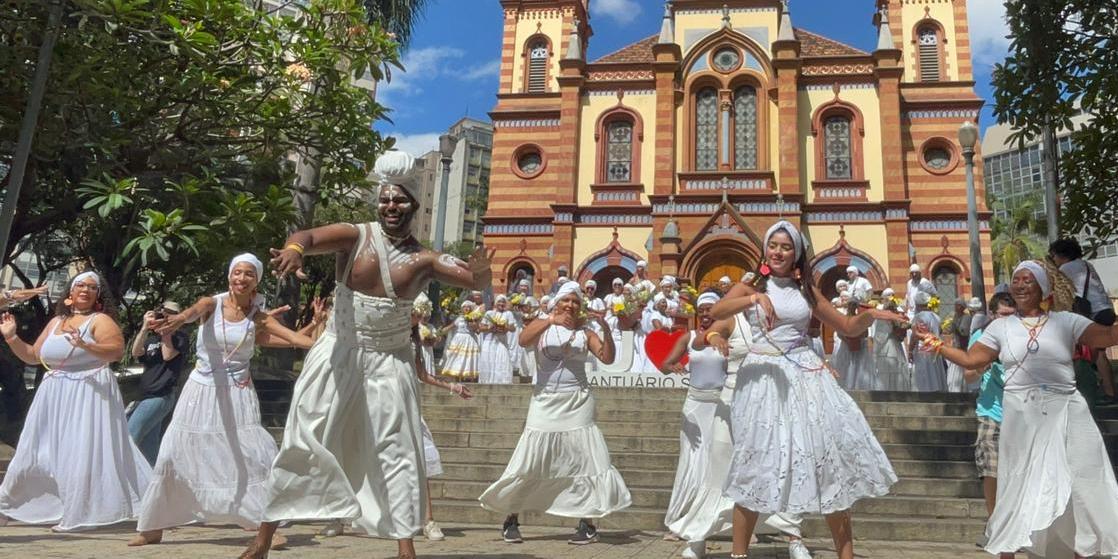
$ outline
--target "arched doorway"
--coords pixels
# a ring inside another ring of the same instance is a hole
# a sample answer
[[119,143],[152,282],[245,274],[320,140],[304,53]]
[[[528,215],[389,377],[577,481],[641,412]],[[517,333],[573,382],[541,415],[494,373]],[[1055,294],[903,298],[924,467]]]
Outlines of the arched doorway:
[[591,279],[597,284],[596,297],[601,298],[612,292],[612,283],[615,278],[619,278],[623,281],[627,283],[634,273],[619,265],[609,265],[595,272]]
[[955,302],[960,298],[958,283],[960,272],[954,264],[947,261],[943,261],[935,265],[932,271],[932,280],[935,286],[940,303],[938,313],[942,319],[953,314]]
[[690,266],[684,270],[684,276],[690,279],[694,287],[700,292],[713,287],[718,287],[720,278],[724,276],[730,277],[732,281],[739,281],[746,272],[756,269],[758,263],[757,258],[743,243],[736,239],[722,239],[701,245],[693,257],[689,259]]
[[706,261],[702,262],[696,273],[695,286],[700,293],[710,288],[718,288],[721,277],[728,277],[734,282],[738,281],[746,274],[747,270],[743,262],[718,262],[715,258],[711,258]]
[[[838,266],[833,266],[819,275],[817,286],[820,290],[826,299],[825,303],[829,304],[831,300],[839,296],[839,294],[836,284],[840,279],[846,279],[845,268]],[[821,335],[825,351],[828,355],[834,352],[834,330],[825,324],[821,325]]]
[[535,279],[536,273],[534,268],[529,262],[521,262],[509,267],[506,286],[509,292],[515,291],[518,283],[522,279],[527,279],[532,287],[533,293],[535,289]]

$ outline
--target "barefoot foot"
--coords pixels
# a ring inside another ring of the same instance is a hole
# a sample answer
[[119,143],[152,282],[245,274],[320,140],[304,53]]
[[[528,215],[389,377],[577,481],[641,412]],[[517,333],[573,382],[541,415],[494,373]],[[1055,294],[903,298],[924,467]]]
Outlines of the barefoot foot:
[[285,548],[289,540],[282,534],[276,533],[273,537],[270,545],[270,549],[275,550],[281,550]]
[[145,531],[138,533],[133,539],[129,541],[128,546],[135,547],[153,544],[157,544],[161,542],[163,533],[162,530],[154,530],[150,531]]
[[239,557],[239,559],[267,559],[268,555],[268,549],[267,544],[261,544],[258,540],[254,539],[249,546]]

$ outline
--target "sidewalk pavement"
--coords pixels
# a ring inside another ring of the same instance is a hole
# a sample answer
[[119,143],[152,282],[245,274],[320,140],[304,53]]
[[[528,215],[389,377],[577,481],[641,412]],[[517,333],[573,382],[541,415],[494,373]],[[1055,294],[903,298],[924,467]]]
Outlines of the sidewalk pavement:
[[[0,529],[0,549],[5,557],[91,559],[236,558],[254,534],[235,527],[186,527],[166,532],[162,544],[136,548],[127,547],[126,543],[134,533],[129,523],[108,528],[73,534],[53,534],[48,528],[11,525]],[[422,559],[470,559],[480,557],[500,559],[637,559],[678,559],[683,543],[662,541],[662,533],[602,531],[600,543],[584,546],[573,546],[565,543],[574,528],[569,529],[522,526],[525,544],[506,544],[500,541],[498,526],[457,525],[443,524],[446,541],[430,543],[421,537],[416,540],[417,551]],[[396,542],[347,535],[335,538],[322,538],[315,535],[319,525],[296,525],[281,531],[290,538],[287,549],[270,553],[270,559],[324,559],[350,558],[391,559],[396,557]],[[945,544],[906,542],[871,542],[857,541],[855,548],[858,559],[969,559],[990,558],[971,543]],[[782,541],[754,544],[749,559],[788,559],[787,546]],[[833,559],[837,556],[828,540],[809,540],[808,544],[816,559]],[[727,539],[708,542],[708,558],[719,559],[729,558],[730,544]]]

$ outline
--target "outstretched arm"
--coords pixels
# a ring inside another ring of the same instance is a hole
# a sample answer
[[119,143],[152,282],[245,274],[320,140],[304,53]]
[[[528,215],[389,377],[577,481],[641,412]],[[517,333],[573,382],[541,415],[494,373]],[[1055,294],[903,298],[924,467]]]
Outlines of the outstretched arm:
[[272,347],[308,349],[314,344],[315,340],[307,335],[291,330],[270,315],[260,314],[258,320],[258,326],[260,333],[257,338],[257,345],[264,347]]
[[435,277],[438,281],[459,287],[472,290],[483,290],[489,288],[492,282],[491,259],[495,253],[495,249],[487,251],[484,247],[479,246],[470,257],[468,261],[463,261],[449,254],[436,254],[433,268]]
[[1089,325],[1080,338],[1079,342],[1093,348],[1107,348],[1118,344],[1118,324],[1111,326],[1106,326],[1096,323]]
[[184,311],[174,315],[167,316],[163,319],[159,320],[153,320],[151,323],[151,328],[161,335],[172,333],[178,330],[184,325],[195,322],[208,316],[213,313],[216,307],[216,299],[212,297],[207,296],[201,298],[193,305]]
[[678,363],[687,353],[688,345],[690,341],[690,336],[680,336],[676,341],[668,355],[665,359],[660,367],[660,371],[665,375],[684,372],[684,367]]
[[359,237],[359,232],[357,226],[346,223],[338,223],[306,230],[297,231],[289,236],[282,249],[269,249],[272,256],[270,263],[275,270],[275,274],[282,278],[290,273],[294,273],[298,276],[302,275],[303,257],[307,255],[327,254],[353,250]]
[[886,320],[904,320],[903,316],[897,313],[873,308],[866,308],[860,313],[853,315],[843,315],[826,300],[819,289],[812,287],[816,302],[813,312],[818,319],[832,328],[842,337],[853,338],[859,337],[868,330],[875,320],[879,319]]

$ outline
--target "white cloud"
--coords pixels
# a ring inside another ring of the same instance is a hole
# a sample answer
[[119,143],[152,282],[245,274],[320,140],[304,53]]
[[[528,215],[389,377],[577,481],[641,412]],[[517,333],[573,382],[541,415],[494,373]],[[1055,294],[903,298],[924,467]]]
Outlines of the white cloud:
[[404,134],[389,134],[396,138],[395,148],[405,152],[415,157],[419,157],[433,150],[438,149],[440,132],[432,132],[430,133]]
[[378,98],[383,102],[394,96],[405,96],[419,94],[424,90],[418,84],[423,81],[439,77],[452,71],[451,61],[462,58],[465,54],[463,50],[449,47],[427,47],[418,49],[409,50],[402,59],[403,71],[394,68],[392,74],[392,80],[378,86]]
[[641,8],[635,0],[596,0],[590,4],[592,12],[596,15],[602,15],[613,19],[619,23],[624,24],[633,22],[641,13]]
[[464,73],[459,76],[461,79],[469,81],[485,79],[498,76],[501,62],[499,58],[494,60],[468,69]]
[[983,0],[967,4],[971,45],[974,62],[979,65],[989,65],[1004,59],[1010,44],[1008,25],[1005,20],[1005,8],[1003,0]]

